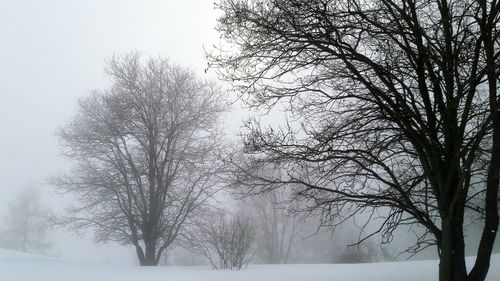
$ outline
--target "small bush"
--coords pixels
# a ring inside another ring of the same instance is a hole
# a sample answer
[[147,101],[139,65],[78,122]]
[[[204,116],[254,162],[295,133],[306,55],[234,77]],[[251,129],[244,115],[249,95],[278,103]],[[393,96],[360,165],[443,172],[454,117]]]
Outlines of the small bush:
[[203,241],[203,251],[206,257],[208,258],[214,269],[235,269],[240,270],[251,260],[250,253],[255,237],[251,221],[246,217],[239,215],[229,219],[221,215],[217,220],[209,225],[205,230],[205,238]]

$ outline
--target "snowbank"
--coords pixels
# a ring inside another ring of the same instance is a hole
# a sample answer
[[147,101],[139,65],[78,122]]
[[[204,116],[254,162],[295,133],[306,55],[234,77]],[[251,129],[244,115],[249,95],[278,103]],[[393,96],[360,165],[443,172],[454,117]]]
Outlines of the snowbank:
[[[285,265],[250,265],[247,269],[240,271],[214,271],[207,267],[151,267],[115,266],[65,261],[51,258],[20,253],[0,249],[0,280],[19,281],[144,281],[280,281],[398,281],[430,281],[437,280],[437,261],[421,261],[363,264],[337,264]],[[487,280],[493,281],[500,279],[500,254],[494,255],[490,272]]]

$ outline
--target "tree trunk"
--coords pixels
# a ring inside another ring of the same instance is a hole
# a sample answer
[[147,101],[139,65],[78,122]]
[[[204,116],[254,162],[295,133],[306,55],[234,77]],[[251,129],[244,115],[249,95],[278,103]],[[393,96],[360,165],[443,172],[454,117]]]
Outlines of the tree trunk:
[[467,281],[467,273],[465,261],[465,251],[463,231],[463,227],[461,221],[456,217],[451,218],[444,218],[442,225],[442,234],[440,244],[440,253],[439,276],[439,281]]
[[[489,94],[490,110],[492,117],[493,128],[491,157],[489,165],[488,176],[486,186],[485,211],[485,217],[484,226],[477,254],[477,258],[469,277],[469,281],[482,281],[486,278],[490,265],[491,256],[499,225],[498,202],[498,197],[500,178],[500,103],[498,99],[497,70],[495,55],[495,43],[492,32],[495,29],[490,25],[494,22],[487,22],[485,17],[482,22],[481,27],[481,34],[484,39],[484,43],[487,66],[488,90]],[[480,5],[482,6],[484,16],[488,8],[486,1],[481,1]]]
[[485,223],[481,237],[476,260],[469,277],[469,281],[482,281],[486,278],[490,265],[491,256],[499,225],[498,204],[498,189],[500,178],[500,114],[495,108],[493,123],[493,143],[492,154],[489,168],[486,192],[485,217]]
[[27,209],[27,213],[24,220],[23,225],[23,235],[21,249],[22,252],[26,252],[27,250],[29,226],[30,212],[29,208],[29,204],[28,203]]
[[139,262],[140,265],[143,266],[145,262],[145,257],[144,252],[142,248],[136,240],[135,242],[133,242]]
[[156,242],[152,241],[149,241],[145,243],[145,255],[144,264],[142,264],[140,265],[147,266],[155,266],[157,265],[156,254]]

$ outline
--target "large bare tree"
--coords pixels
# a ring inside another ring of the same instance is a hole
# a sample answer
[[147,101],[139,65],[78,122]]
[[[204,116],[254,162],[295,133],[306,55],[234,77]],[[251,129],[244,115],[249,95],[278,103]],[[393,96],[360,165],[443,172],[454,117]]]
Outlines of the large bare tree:
[[109,89],[96,92],[80,101],[74,119],[58,133],[68,157],[78,163],[71,173],[57,177],[53,182],[60,190],[70,192],[75,195],[81,204],[72,209],[65,221],[80,229],[88,227],[95,227],[97,240],[110,240],[134,245],[140,265],[157,265],[162,254],[183,230],[184,226],[220,187],[219,182],[222,163],[218,157],[222,147],[222,137],[218,119],[225,106],[221,92],[215,84],[198,78],[192,71],[169,63],[167,59],[161,57],[142,60],[136,52],[128,55],[115,57],[109,61],[107,71],[112,83]]
[[[330,215],[374,211],[383,208],[390,211],[378,213],[384,218],[380,230],[388,240],[397,226],[419,224],[426,229],[416,246],[437,245],[440,258],[439,277],[441,281],[484,280],[488,272],[491,254],[498,228],[498,195],[500,164],[500,101],[498,96],[500,68],[500,2],[496,0],[311,0],[222,0],[216,5],[223,13],[216,26],[224,41],[221,50],[211,53],[211,65],[218,69],[221,77],[233,84],[234,89],[251,97],[250,104],[268,109],[276,104],[287,106],[290,126],[266,129],[254,122],[248,125],[250,132],[245,139],[247,152],[255,154],[257,159],[279,163],[288,169],[288,179],[262,178],[262,184],[302,184],[304,188],[299,193]],[[464,234],[466,210],[475,213],[484,223],[475,263],[468,272],[465,265]]]

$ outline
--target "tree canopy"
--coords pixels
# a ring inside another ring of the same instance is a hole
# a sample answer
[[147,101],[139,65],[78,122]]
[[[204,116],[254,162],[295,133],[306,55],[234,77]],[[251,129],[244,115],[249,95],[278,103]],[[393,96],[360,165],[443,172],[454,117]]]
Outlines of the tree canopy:
[[215,84],[198,78],[191,70],[171,64],[166,58],[152,58],[144,62],[136,52],[125,56],[115,57],[109,61],[107,71],[113,84],[109,89],[95,92],[78,103],[78,111],[73,120],[58,133],[65,148],[65,154],[78,163],[71,173],[56,178],[54,182],[61,190],[74,193],[81,204],[72,210],[66,221],[79,228],[94,227],[97,239],[103,241],[111,240],[135,246],[140,265],[157,265],[163,253],[182,231],[196,213],[220,187],[218,174],[223,164],[217,155],[223,147],[222,136],[218,123],[218,118],[225,108],[221,92]]
[[[484,280],[488,270],[491,252],[498,227],[498,189],[500,166],[500,112],[498,95],[500,68],[500,1],[434,0],[313,0],[222,0],[216,5],[223,13],[218,20],[217,28],[224,42],[218,49],[209,54],[210,66],[218,70],[220,77],[232,84],[234,90],[247,98],[251,106],[268,109],[278,104],[285,106],[289,113],[289,123],[281,128],[263,127],[256,122],[250,122],[245,140],[246,152],[255,156],[256,163],[274,162],[286,167],[288,176],[284,179],[255,176],[262,186],[301,184],[300,195],[313,201],[316,208],[321,208],[328,217],[336,219],[368,211],[374,214],[381,208],[389,209],[379,230],[388,241],[397,226],[419,224],[426,228],[414,249],[418,250],[427,245],[437,245],[440,261],[440,280]],[[464,228],[466,210],[472,210],[483,220],[484,226],[475,264],[470,272],[465,269]]]

